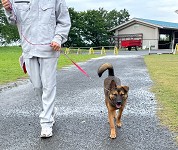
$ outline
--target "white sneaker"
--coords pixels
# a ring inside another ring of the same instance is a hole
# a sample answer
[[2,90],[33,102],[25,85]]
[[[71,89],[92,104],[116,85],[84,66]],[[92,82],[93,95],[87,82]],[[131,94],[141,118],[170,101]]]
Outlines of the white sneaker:
[[52,127],[42,127],[41,133],[40,137],[43,138],[48,138],[52,136],[53,135],[52,131]]
[[52,114],[53,122],[54,125],[55,123],[55,115],[57,114],[58,110],[57,106],[56,108],[55,106]]

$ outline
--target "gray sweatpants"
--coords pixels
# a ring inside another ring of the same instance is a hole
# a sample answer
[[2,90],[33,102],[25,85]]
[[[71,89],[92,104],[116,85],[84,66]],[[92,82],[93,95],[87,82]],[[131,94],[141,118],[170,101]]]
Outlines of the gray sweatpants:
[[40,114],[40,121],[41,127],[52,127],[53,123],[52,122],[54,121],[52,115],[52,113],[54,109],[54,101],[56,94],[56,73],[58,58],[45,58],[33,57],[31,58],[25,58],[25,61],[27,72],[33,85],[37,98],[42,101],[42,111]]

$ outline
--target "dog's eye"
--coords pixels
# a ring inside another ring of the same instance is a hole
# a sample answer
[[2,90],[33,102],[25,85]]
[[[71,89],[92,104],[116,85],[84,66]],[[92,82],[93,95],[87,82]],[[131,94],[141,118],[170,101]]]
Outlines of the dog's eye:
[[121,93],[121,96],[124,96],[124,93]]

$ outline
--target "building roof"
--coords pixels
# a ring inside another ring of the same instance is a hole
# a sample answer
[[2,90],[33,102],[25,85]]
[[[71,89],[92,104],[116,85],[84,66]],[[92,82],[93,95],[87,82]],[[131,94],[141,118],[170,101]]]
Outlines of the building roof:
[[164,27],[167,28],[178,28],[178,23],[167,22],[163,21],[151,20],[147,19],[135,18],[141,20],[145,22],[160,26],[162,26],[164,29]]
[[110,30],[111,31],[121,28],[128,25],[129,24],[131,24],[135,22],[136,23],[140,23],[145,24],[156,27],[161,28],[174,29],[178,29],[178,23],[169,22],[154,20],[139,18],[134,18],[120,25],[115,27]]

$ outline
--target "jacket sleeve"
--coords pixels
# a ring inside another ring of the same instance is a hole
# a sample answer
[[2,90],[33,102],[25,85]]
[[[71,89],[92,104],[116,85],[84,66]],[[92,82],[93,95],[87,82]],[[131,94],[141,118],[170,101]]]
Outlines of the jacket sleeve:
[[56,15],[56,26],[54,39],[52,41],[56,42],[61,45],[62,44],[66,42],[67,40],[71,25],[71,22],[69,12],[67,7],[66,4],[65,0],[55,0],[57,1],[56,4],[56,9],[55,7]]
[[4,9],[5,14],[7,19],[9,23],[15,25],[16,23],[16,16],[14,11],[12,10],[8,10]]

